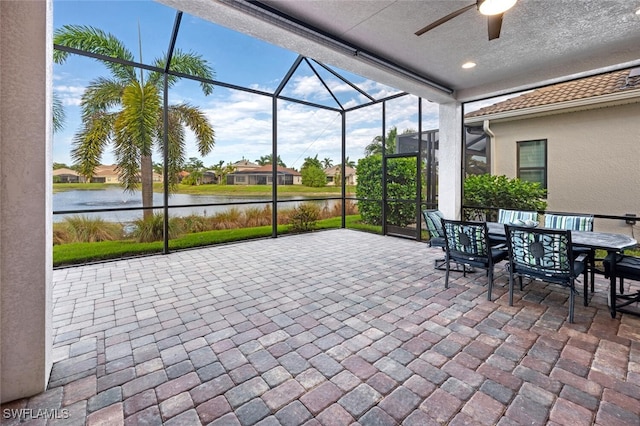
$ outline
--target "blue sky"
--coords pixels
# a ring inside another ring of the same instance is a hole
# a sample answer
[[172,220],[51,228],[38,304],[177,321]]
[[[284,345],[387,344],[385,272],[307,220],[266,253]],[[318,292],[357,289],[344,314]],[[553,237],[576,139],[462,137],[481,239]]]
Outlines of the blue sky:
[[[212,152],[202,159],[206,167],[221,162],[232,162],[245,158],[252,161],[271,153],[272,121],[272,98],[216,86],[211,96],[204,96],[196,82],[181,80],[170,91],[170,103],[189,102],[205,111],[216,132],[216,144]],[[201,54],[213,67],[218,81],[272,93],[296,59],[297,54],[189,15],[184,13],[176,47]],[[89,25],[113,34],[133,52],[139,62],[151,63],[153,58],[161,57],[167,49],[176,11],[163,5],[148,0],[128,1],[84,1],[54,0],[54,29],[67,25]],[[334,112],[280,100],[278,110],[278,153],[287,166],[299,169],[305,157],[331,158],[336,165],[340,162],[340,115]],[[80,97],[91,80],[108,74],[104,66],[93,59],[70,56],[66,63],[54,66],[54,90],[63,101],[66,115],[65,128],[54,136],[54,162],[71,164],[70,151],[74,135],[80,127]],[[364,156],[364,147],[381,132],[381,106],[377,105],[347,113],[347,155],[351,161]],[[326,105],[336,105],[309,67],[304,65],[286,87],[285,95]],[[395,125],[400,131],[418,128],[417,99],[414,95],[387,102],[387,129]],[[321,69],[322,74],[345,106],[360,105],[364,99],[354,90]],[[396,92],[397,90],[346,72],[341,73],[377,99]],[[423,108],[423,130],[433,129],[438,127],[437,105],[425,102]],[[199,157],[191,135],[187,136],[187,157]],[[113,157],[109,149],[102,158],[103,165],[113,163]],[[138,34],[139,29],[141,44],[141,61]],[[154,161],[159,162],[161,156],[155,155]]]

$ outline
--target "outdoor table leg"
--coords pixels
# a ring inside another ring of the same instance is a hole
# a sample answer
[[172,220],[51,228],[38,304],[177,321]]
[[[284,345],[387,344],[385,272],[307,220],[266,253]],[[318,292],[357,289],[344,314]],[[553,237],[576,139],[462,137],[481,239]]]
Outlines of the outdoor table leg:
[[616,251],[608,251],[608,255],[611,255],[610,268],[610,292],[609,299],[610,297],[609,305],[610,313],[612,318],[615,318],[617,313],[616,310],[616,270],[615,272],[616,266]]

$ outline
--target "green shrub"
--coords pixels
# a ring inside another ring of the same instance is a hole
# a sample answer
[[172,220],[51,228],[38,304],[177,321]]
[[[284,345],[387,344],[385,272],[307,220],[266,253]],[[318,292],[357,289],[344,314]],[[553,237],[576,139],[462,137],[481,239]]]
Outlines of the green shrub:
[[293,209],[292,213],[289,217],[289,223],[293,232],[306,232],[315,229],[316,223],[320,216],[320,208],[317,204],[308,202],[306,203],[302,203]]
[[[358,206],[363,222],[374,225],[382,225],[382,179],[382,156],[378,154],[360,159],[356,168],[357,180],[356,194],[359,199]],[[387,161],[387,198],[399,200],[415,200],[417,191],[416,170],[416,158],[397,158]],[[416,221],[415,203],[401,202],[389,202],[387,212],[387,222],[392,225],[405,226]]]
[[503,175],[499,176],[486,174],[469,176],[464,181],[464,196],[463,205],[472,207],[477,206],[481,208],[465,208],[465,219],[485,220],[497,221],[497,208],[520,210],[543,211],[547,208],[546,198],[546,190],[542,188],[539,183],[523,181],[517,178],[510,179]]
[[229,209],[218,213],[212,216],[212,222],[214,225],[214,229],[220,230],[223,229],[230,229],[241,228],[243,223],[243,215],[241,210],[235,207]]
[[81,215],[69,217],[61,224],[54,226],[54,244],[61,244],[73,242],[88,242],[111,241],[123,238],[123,229],[122,225],[118,223],[108,222],[100,218],[92,218]]
[[322,187],[326,186],[327,178],[322,168],[312,165],[307,167],[306,167],[301,170],[301,181],[304,186],[311,187]]
[[254,227],[271,225],[272,217],[272,210],[269,204],[262,208],[256,207],[246,208],[243,213],[245,221],[244,222],[244,227]]
[[[134,229],[131,235],[136,238],[138,242],[142,243],[147,242],[159,241],[163,239],[164,231],[164,215],[157,213],[147,219],[138,219],[134,221]],[[178,225],[175,218],[169,218],[169,238],[175,238],[178,234]]]
[[194,233],[207,231],[212,229],[209,218],[208,217],[195,214],[193,214],[183,217],[177,217],[175,223],[178,228],[180,233]]

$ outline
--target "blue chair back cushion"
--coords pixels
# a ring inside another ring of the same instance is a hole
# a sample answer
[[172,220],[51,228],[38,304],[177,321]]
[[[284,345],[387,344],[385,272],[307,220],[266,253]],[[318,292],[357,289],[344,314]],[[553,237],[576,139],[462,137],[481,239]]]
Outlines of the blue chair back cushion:
[[444,237],[444,233],[441,220],[443,218],[443,214],[438,210],[423,210],[423,216],[428,230],[431,238],[440,238]]
[[537,221],[538,213],[534,211],[521,211],[511,210],[499,209],[498,216],[498,222],[505,224],[514,224],[518,221],[522,222],[527,221]]
[[486,234],[486,227],[480,224],[476,225],[445,222],[444,225],[445,226],[447,242],[450,250],[453,251],[479,257],[489,257]]
[[594,216],[584,216],[545,214],[545,227],[553,229],[564,229],[582,231],[593,231]]
[[572,271],[572,263],[568,253],[568,238],[566,234],[550,234],[538,233],[521,229],[511,229],[510,238],[510,242],[512,249],[512,259],[516,269],[522,269],[526,272],[557,276],[562,275],[570,275]]

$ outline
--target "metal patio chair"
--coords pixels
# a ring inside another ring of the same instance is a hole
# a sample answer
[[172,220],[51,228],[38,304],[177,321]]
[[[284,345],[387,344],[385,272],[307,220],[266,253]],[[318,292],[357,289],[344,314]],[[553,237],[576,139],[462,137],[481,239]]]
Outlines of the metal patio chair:
[[[427,209],[422,211],[423,217],[430,237],[428,241],[429,247],[440,247],[444,252],[446,245],[441,220],[443,218],[443,214],[438,210],[429,210]],[[445,270],[445,265],[444,267],[445,259],[444,258],[434,259],[434,268],[440,270]]]
[[[573,323],[574,314],[575,280],[583,271],[585,267],[584,262],[586,255],[582,254],[575,259],[573,255],[570,230],[558,230],[538,229],[505,225],[505,229],[509,256],[509,306],[513,306],[513,290],[514,280],[517,276],[522,291],[522,277],[559,284],[569,288],[569,322]],[[587,287],[586,282],[584,288],[586,305],[587,301],[586,297]]]
[[[615,310],[622,310],[624,313],[624,307],[632,304],[636,304],[640,303],[640,290],[630,294],[624,294],[624,279],[628,279],[640,282],[640,257],[615,253],[609,253],[606,257],[603,262],[605,277],[611,277],[612,273],[612,264],[615,259],[615,266],[613,272],[613,284],[610,284],[615,287],[615,280],[619,278],[619,284],[620,288],[615,301],[609,300],[609,303],[615,303]],[[637,309],[633,314],[639,315]],[[616,291],[613,287],[612,291]]]
[[481,268],[487,270],[488,288],[488,300],[492,300],[491,296],[493,285],[494,265],[499,262],[507,258],[507,250],[492,247],[489,241],[487,227],[486,223],[448,220],[442,218],[442,222],[445,238],[445,288],[448,288],[449,274],[451,267],[451,262],[463,265],[463,272],[466,276],[465,266]]
[[[594,223],[594,215],[588,215],[556,214],[550,213],[545,213],[544,220],[545,228],[554,229],[563,229],[592,232]],[[584,273],[585,286],[588,286],[589,280],[591,284],[591,292],[593,293],[595,289],[595,249],[582,247],[573,246],[573,253],[576,257],[584,252],[587,256],[586,267]]]

